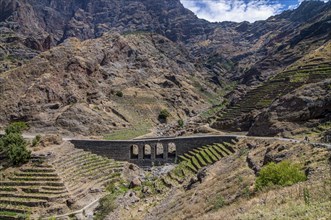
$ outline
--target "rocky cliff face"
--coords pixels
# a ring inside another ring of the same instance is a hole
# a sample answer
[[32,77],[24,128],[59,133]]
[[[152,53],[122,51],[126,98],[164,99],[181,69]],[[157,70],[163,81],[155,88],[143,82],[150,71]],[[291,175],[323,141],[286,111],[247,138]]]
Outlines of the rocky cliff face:
[[[330,3],[316,2],[304,2],[297,10],[284,12],[280,15],[272,17],[265,21],[259,21],[252,24],[246,22],[240,23],[227,22],[217,23],[212,23],[199,19],[190,11],[184,8],[179,0],[167,0],[157,1],[147,0],[139,1],[135,0],[127,1],[116,0],[106,1],[77,1],[73,0],[67,1],[41,1],[27,0],[23,1],[11,0],[0,0],[3,12],[0,21],[1,32],[6,33],[3,41],[15,41],[27,49],[27,54],[24,56],[6,51],[1,53],[11,55],[10,59],[32,58],[31,49],[35,53],[46,50],[70,37],[76,37],[82,40],[100,37],[103,33],[115,31],[121,33],[140,31],[153,32],[160,34],[175,42],[183,43],[200,63],[209,69],[216,79],[222,80],[222,77],[241,79],[244,84],[264,80],[281,68],[285,67],[300,58],[307,52],[320,46],[330,35],[329,17]],[[7,64],[2,71],[9,68]]]
[[[83,40],[99,37],[106,32],[121,32],[119,33],[142,31],[153,32],[161,34],[174,41],[186,41],[194,34],[199,36],[211,31],[207,22],[199,19],[191,12],[183,7],[178,0],[165,1],[167,0],[157,1],[148,0],[138,1],[123,1],[119,0],[103,1],[78,1],[74,0],[66,1],[41,1],[27,0],[23,1],[11,0],[0,0],[1,12],[0,23],[1,33],[4,33],[1,38],[5,44],[15,41],[27,50],[27,54],[31,48],[36,53],[47,49],[62,42],[69,37],[76,37]],[[10,55],[19,60],[23,59],[17,54],[8,49],[1,53]],[[4,66],[2,71],[8,69],[8,66]]]

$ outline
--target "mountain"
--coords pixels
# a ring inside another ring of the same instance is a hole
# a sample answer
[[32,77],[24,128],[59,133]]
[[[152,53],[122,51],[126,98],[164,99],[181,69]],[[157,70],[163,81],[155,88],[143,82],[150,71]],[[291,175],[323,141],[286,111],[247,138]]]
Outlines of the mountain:
[[[75,38],[68,39],[60,45],[40,54],[25,65],[2,74],[0,99],[2,104],[0,110],[6,114],[1,114],[0,119],[3,123],[8,120],[15,121],[28,121],[30,126],[38,132],[60,132],[64,130],[87,135],[94,134],[102,134],[115,130],[127,128],[133,125],[141,126],[145,123],[157,123],[158,114],[163,109],[169,109],[174,118],[183,118],[197,114],[197,109],[208,106],[203,94],[213,94],[214,92],[211,88],[215,87],[204,82],[203,71],[199,72],[197,68],[191,63],[186,51],[161,35],[136,33],[127,35],[111,34],[105,34],[101,38],[81,42]],[[199,87],[204,88],[210,88],[201,92]],[[191,86],[198,84],[198,88]]]
[[[29,48],[25,57],[32,57],[31,48],[35,52],[46,50],[62,42],[69,37],[76,37],[82,40],[100,37],[103,33],[116,31],[122,33],[141,31],[158,33],[173,41],[183,43],[197,59],[217,76],[240,77],[244,76],[243,82],[247,83],[257,78],[264,78],[276,71],[275,67],[283,67],[302,57],[305,52],[315,49],[330,37],[330,25],[328,25],[330,4],[317,1],[304,2],[298,9],[286,12],[263,21],[259,21],[252,24],[247,22],[239,23],[230,22],[212,23],[199,19],[190,11],[184,8],[179,0],[165,0],[157,1],[147,0],[139,1],[135,0],[125,1],[118,0],[104,1],[39,1],[27,0],[23,1],[9,0],[1,0],[3,15],[0,19],[1,32],[5,35],[4,41],[10,43],[17,40],[21,46]],[[14,53],[9,59],[15,59],[18,55]]]
[[[13,120],[23,120],[29,122],[32,129],[42,130],[48,127],[52,131],[63,131],[87,134],[91,132],[97,134],[133,126],[135,110],[129,111],[125,117],[121,112],[128,106],[146,105],[140,118],[147,117],[153,125],[157,124],[157,112],[162,108],[170,108],[173,116],[172,121],[182,118],[191,117],[213,105],[224,107],[220,102],[225,101],[229,112],[247,95],[266,85],[275,77],[307,55],[324,46],[330,41],[330,2],[305,1],[296,9],[283,12],[264,21],[235,23],[231,22],[212,23],[198,18],[190,11],[184,8],[179,0],[162,0],[158,1],[146,0],[110,0],[106,1],[48,0],[37,1],[33,0],[0,0],[1,11],[0,22],[0,77],[2,92],[0,99],[6,104],[2,106],[1,125]],[[247,121],[247,113],[240,110],[244,123],[234,118],[224,120],[224,108],[209,120],[216,129],[249,130],[258,114],[265,110],[264,104],[261,108],[252,107],[255,112]],[[134,97],[140,88],[145,95],[151,90],[155,91],[151,96],[156,100],[165,100],[164,104],[156,108],[151,100],[145,97],[133,105],[119,101],[116,95],[109,97],[109,92],[124,91],[124,96]],[[110,107],[103,102],[115,102],[117,107],[110,114],[93,110]],[[117,49],[112,48],[109,38],[119,41],[115,44]],[[273,103],[275,96],[263,103],[269,105]],[[76,118],[66,123],[63,118]],[[293,91],[294,87],[285,91],[283,95]],[[99,107],[89,106],[98,102]],[[153,114],[148,114],[148,109],[152,109]],[[84,112],[78,117],[80,109]],[[233,92],[223,95],[234,88]],[[122,51],[122,47],[131,49]],[[43,79],[54,77],[49,81]],[[285,88],[288,82],[283,81]],[[326,56],[324,63],[329,61]],[[100,53],[104,58],[99,58]]]
[[302,134],[309,133],[315,128],[320,127],[319,130],[329,129],[329,124],[331,113],[330,99],[331,65],[330,58],[331,42],[310,53],[273,77],[261,85],[254,88],[248,92],[238,101],[220,113],[216,119],[212,124],[212,127],[224,130],[249,131],[249,135],[268,136],[280,135],[288,137],[297,134]]
[[[179,40],[185,41],[193,34],[202,35],[208,32],[208,22],[200,20],[191,12],[183,7],[178,0],[164,0],[158,1],[146,0],[140,1],[134,0],[124,1],[120,0],[102,1],[79,1],[75,0],[63,1],[42,1],[26,0],[22,1],[12,0],[0,0],[1,10],[0,25],[2,34],[1,39],[4,44],[9,46],[2,53],[8,55],[10,60],[20,60],[33,57],[37,53],[41,51],[47,50],[51,47],[57,45],[70,37],[76,37],[83,40],[99,37],[106,32],[120,32],[122,33],[140,31],[153,32],[161,34],[174,41]],[[13,42],[19,46],[15,48],[12,47]],[[3,70],[8,69],[8,65],[4,67]]]

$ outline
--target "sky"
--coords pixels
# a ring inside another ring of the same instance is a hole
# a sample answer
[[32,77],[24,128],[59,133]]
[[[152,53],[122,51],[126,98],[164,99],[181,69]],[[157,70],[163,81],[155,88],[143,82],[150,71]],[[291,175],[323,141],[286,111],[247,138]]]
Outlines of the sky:
[[[228,21],[232,21],[239,22],[246,21],[253,22],[259,20],[264,20],[273,15],[278,14],[285,10],[294,9],[304,0],[180,0],[184,6],[192,11],[200,18],[202,18],[212,22]],[[324,0],[325,2],[329,0]]]

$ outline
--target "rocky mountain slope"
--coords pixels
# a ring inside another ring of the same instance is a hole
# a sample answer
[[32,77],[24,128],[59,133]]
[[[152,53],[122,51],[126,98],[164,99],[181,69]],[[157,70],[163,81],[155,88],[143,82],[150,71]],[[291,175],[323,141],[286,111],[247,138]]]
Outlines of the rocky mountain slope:
[[[118,32],[123,33],[139,31],[153,32],[161,34],[174,41],[179,40],[185,41],[194,33],[199,36],[205,33],[205,27],[208,27],[208,22],[200,20],[190,11],[184,8],[178,0],[165,1],[167,0],[157,1],[148,0],[138,1],[123,1],[119,0],[103,1],[76,1],[72,0],[68,1],[41,1],[27,0],[23,1],[11,0],[0,0],[1,10],[0,25],[2,34],[1,38],[4,45],[1,53],[13,60],[19,60],[31,57],[36,54],[31,53],[31,50],[35,53],[46,50],[53,46],[57,45],[70,37],[76,37],[82,40],[91,39],[99,37],[106,32]],[[12,48],[12,42],[14,42],[19,46],[16,48]],[[2,69],[7,70],[8,65]]]
[[302,135],[311,133],[312,129],[318,129],[323,140],[323,132],[330,129],[330,118],[331,108],[330,104],[331,78],[331,64],[330,59],[331,43],[329,42],[288,67],[285,71],[281,72],[262,85],[255,88],[244,96],[235,104],[231,106],[220,115],[213,124],[215,128],[234,130],[249,130],[250,135],[272,136],[276,135],[289,136],[300,134]]
[[244,75],[243,83],[260,80],[300,58],[307,52],[320,46],[330,37],[330,26],[328,25],[330,4],[316,1],[305,2],[297,9],[293,11],[287,11],[281,14],[270,18],[265,21],[259,21],[251,24],[246,22],[240,23],[228,22],[212,23],[199,19],[191,12],[183,7],[179,0],[163,1],[144,0],[140,1],[122,1],[118,0],[106,1],[38,1],[29,0],[23,1],[9,0],[1,1],[3,15],[0,20],[0,26],[3,34],[1,38],[5,46],[14,42],[19,45],[16,49],[10,48],[2,52],[14,60],[23,54],[15,52],[22,47],[27,47],[27,53],[23,57],[31,57],[35,53],[46,50],[70,37],[76,37],[82,40],[100,37],[104,32],[113,31],[122,33],[140,31],[154,32],[162,35],[173,41],[185,44],[196,58],[201,59],[200,62],[217,75],[225,75],[229,77]]
[[[123,90],[125,84],[129,87],[127,93],[136,96],[137,90],[130,87],[144,88],[142,93],[146,94],[145,89],[151,86],[144,81],[135,79],[149,78],[149,83],[159,76],[175,84],[178,89],[174,95],[173,84],[159,86],[160,82],[156,83],[157,95],[151,95],[157,101],[160,94],[165,96],[166,102],[158,107],[181,108],[174,113],[175,118],[194,115],[206,107],[207,100],[215,105],[223,100],[224,90],[232,89],[237,84],[235,91],[224,98],[233,107],[244,95],[282,71],[316,49],[325,46],[330,38],[330,2],[309,1],[303,2],[299,8],[272,17],[264,21],[236,23],[232,22],[212,23],[199,19],[190,11],[184,8],[179,0],[169,0],[155,1],[149,0],[73,1],[0,0],[1,9],[0,24],[0,61],[1,85],[7,92],[0,95],[6,105],[2,107],[1,124],[13,120],[27,120],[32,128],[43,129],[50,126],[49,131],[66,130],[85,134],[95,130],[98,133],[129,126],[140,114],[135,114],[136,110],[131,110],[124,116],[127,106],[147,105],[142,108],[146,116],[152,102],[149,98],[134,99],[136,104],[116,102],[119,106],[110,120],[99,122],[109,117],[102,114],[89,113],[87,118],[85,113],[69,122],[61,122],[60,114],[67,118],[74,116],[61,107],[79,103],[85,105],[94,103],[93,99],[108,101],[107,94],[110,90],[114,93],[118,90]],[[118,50],[112,50],[106,45],[99,45],[108,35],[116,33],[122,35],[121,39],[126,39],[126,44],[142,42],[137,53],[146,53],[145,48],[154,48],[147,52],[148,59],[152,60],[156,67],[145,64],[145,58],[132,59],[137,56],[134,52],[124,51],[127,55],[123,62],[119,57],[117,65],[103,70],[104,76],[95,77],[93,73],[99,71],[98,67],[93,66],[75,68],[76,75],[81,71],[88,73],[81,80],[74,76],[72,84],[62,83],[54,84],[55,95],[63,98],[44,98],[44,92],[33,92],[33,96],[18,97],[27,92],[19,89],[24,87],[7,79],[13,78],[24,78],[24,86],[32,88],[39,86],[44,87],[46,91],[50,85],[44,81],[36,82],[41,73],[24,77],[22,73],[34,69],[43,71],[43,75],[48,73],[60,80],[68,81],[67,77],[72,71],[68,62],[73,59],[75,64],[85,60],[92,60],[102,67],[104,62],[111,64],[114,60],[107,57],[117,57]],[[71,45],[77,40],[66,40],[74,36],[80,40],[88,40],[84,45],[90,44],[91,50],[79,53],[79,62],[75,57],[77,48]],[[157,40],[127,39],[127,36],[149,36],[137,34],[141,32],[154,33]],[[51,59],[47,58],[50,48],[62,55]],[[253,123],[249,122],[247,126],[235,125],[231,127],[247,130]],[[109,105],[97,101],[99,106],[93,109],[108,108]],[[108,54],[104,61],[97,59],[99,53]],[[74,108],[87,110],[92,107],[80,106]],[[112,78],[114,73],[120,79],[120,83]],[[182,87],[188,88],[190,95],[187,96]],[[167,61],[156,58],[165,54]],[[155,118],[156,110],[152,107],[153,116],[148,118]],[[49,117],[49,108],[52,108],[53,116]],[[170,75],[162,77],[154,72]],[[129,72],[134,72],[136,78],[132,78]],[[29,107],[39,99],[37,106]],[[77,85],[84,78],[83,86]],[[154,42],[167,42],[158,44],[153,46]],[[169,88],[164,90],[157,89],[164,87]],[[49,104],[52,107],[41,107]],[[54,71],[62,72],[54,75]],[[113,85],[111,89],[105,85]],[[222,126],[214,125],[222,130]],[[76,109],[74,115],[79,115]],[[45,60],[46,66],[41,65]],[[23,103],[20,99],[27,99]],[[59,67],[57,62],[64,66]]]
[[[184,118],[196,114],[197,110],[207,106],[206,96],[214,94],[213,85],[207,85],[204,80],[203,71],[199,72],[190,61],[186,51],[166,38],[156,34],[130,34],[123,36],[116,34],[107,34],[95,40],[80,41],[73,38],[50,50],[42,53],[23,66],[7,72],[1,75],[1,90],[0,99],[2,104],[0,108],[2,113],[0,119],[2,123],[13,120],[28,121],[33,131],[59,132],[64,131],[89,135],[94,134],[101,134],[135,125],[154,124],[158,122],[158,114],[163,109],[168,109],[174,119],[181,117]],[[210,88],[201,92],[200,88]]]

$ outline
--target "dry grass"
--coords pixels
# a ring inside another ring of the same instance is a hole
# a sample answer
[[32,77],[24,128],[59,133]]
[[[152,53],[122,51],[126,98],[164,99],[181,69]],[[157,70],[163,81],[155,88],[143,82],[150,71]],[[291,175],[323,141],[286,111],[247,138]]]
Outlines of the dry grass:
[[[329,175],[328,179],[320,181],[314,181],[297,184],[290,187],[281,188],[262,193],[249,200],[242,199],[235,203],[222,209],[218,212],[212,214],[208,214],[199,219],[275,219],[330,219],[331,207],[331,179]],[[308,192],[308,199],[306,192]]]
[[[253,171],[249,168],[246,160],[248,155],[238,153],[227,158],[225,158],[208,168],[208,175],[205,180],[188,191],[182,190],[176,193],[172,194],[168,200],[163,202],[154,210],[153,217],[159,219],[200,219],[198,220],[213,219],[217,220],[222,219],[230,220],[233,219],[329,219],[331,211],[331,170],[327,160],[330,158],[330,152],[322,149],[313,148],[308,145],[300,144],[293,144],[284,142],[270,143],[259,141],[255,143],[259,147],[249,152],[257,161],[265,159],[266,148],[272,149],[272,155],[278,155],[285,154],[287,160],[303,164],[311,170],[308,180],[288,187],[279,187],[260,192],[254,191],[254,184],[256,177]],[[279,151],[279,146],[286,146],[285,150]],[[246,143],[238,143],[244,147]]]

